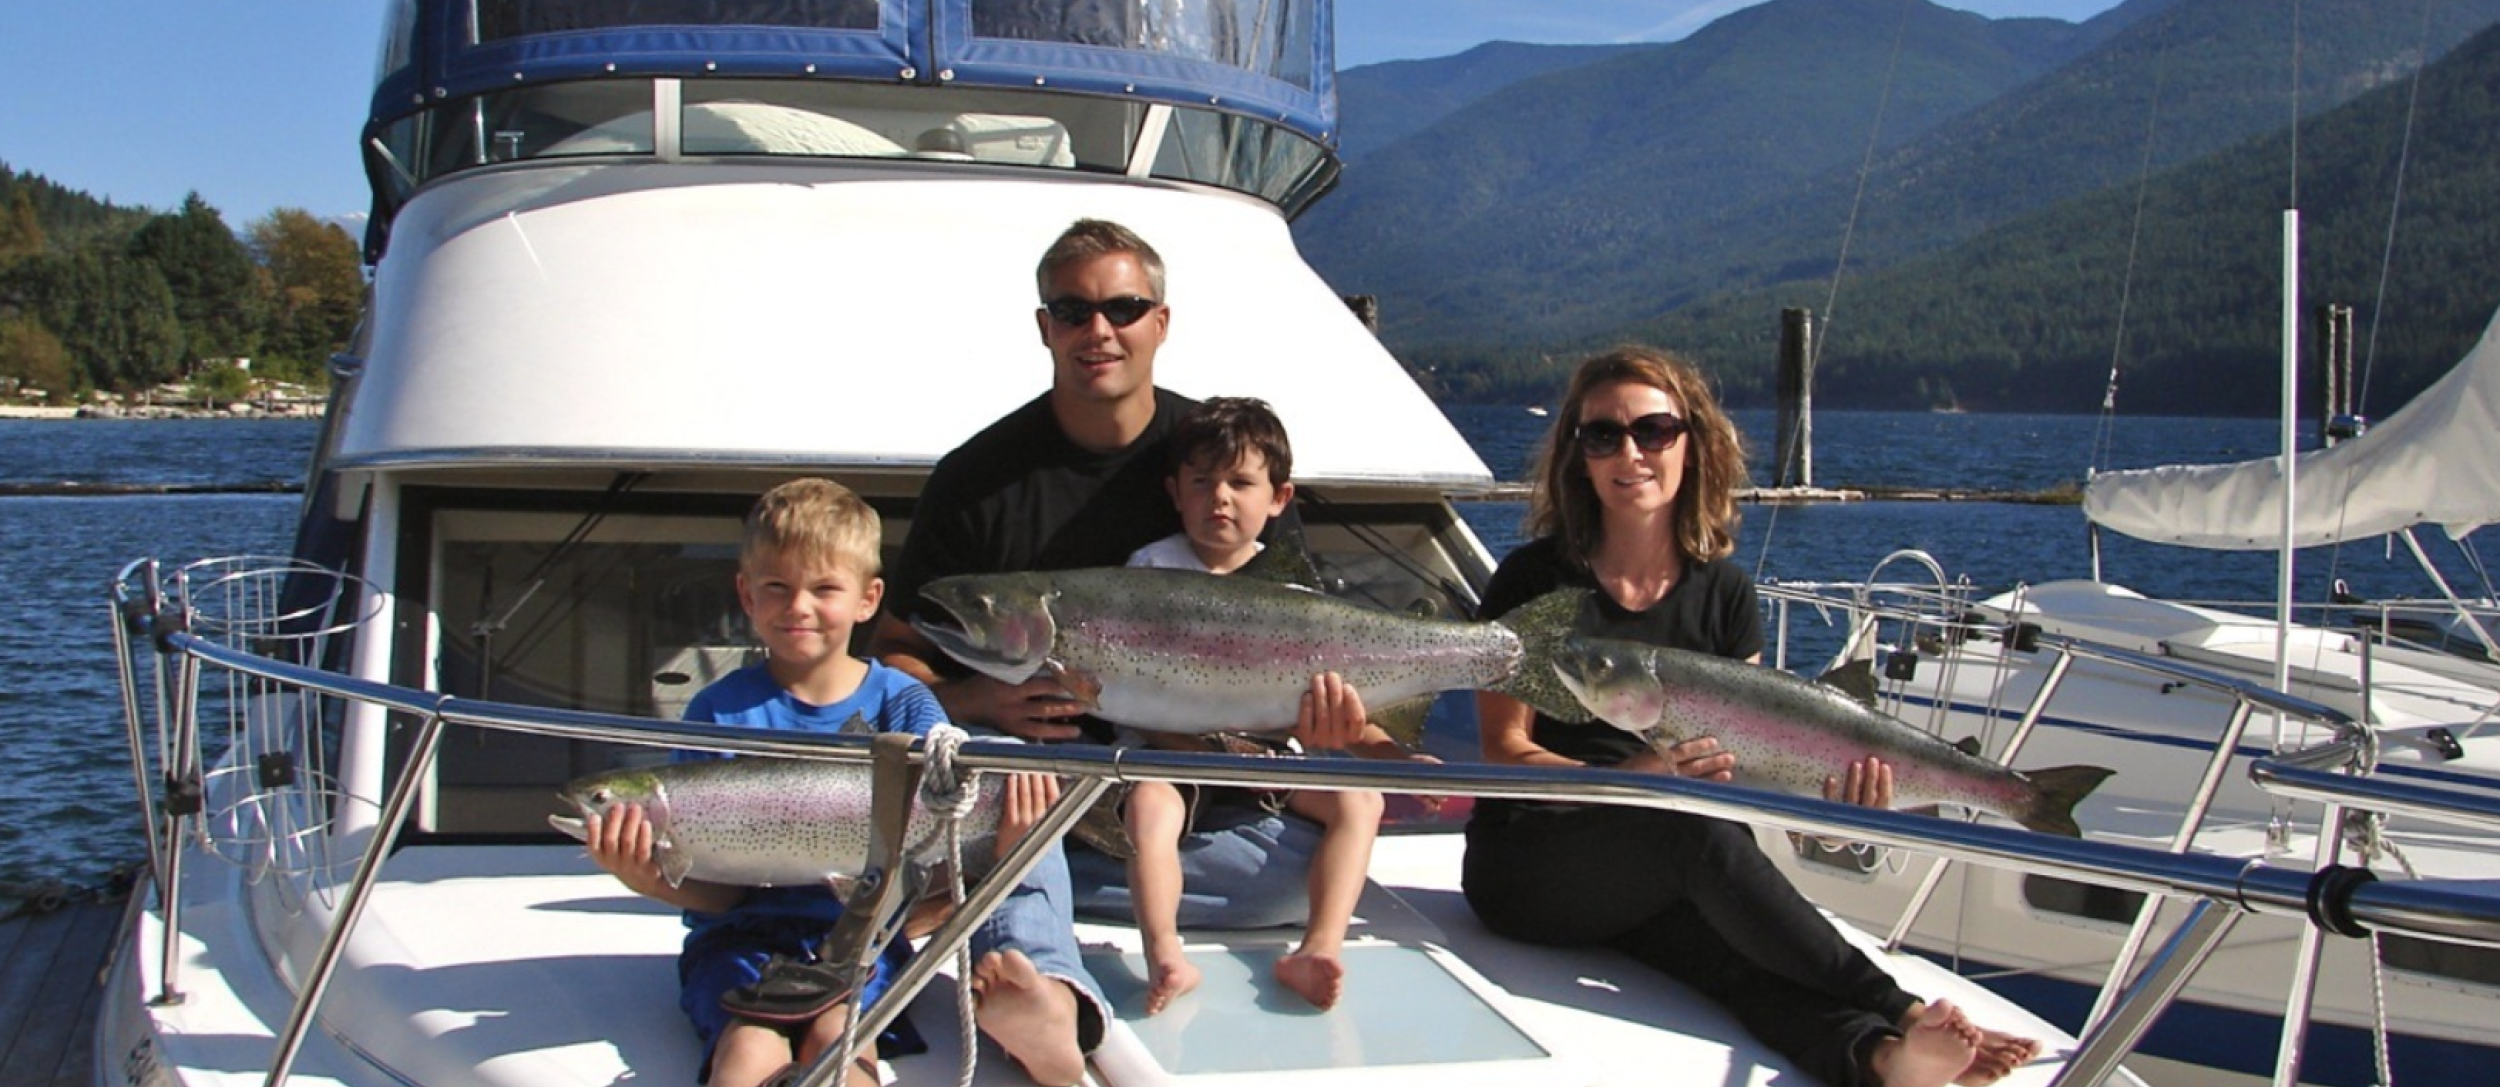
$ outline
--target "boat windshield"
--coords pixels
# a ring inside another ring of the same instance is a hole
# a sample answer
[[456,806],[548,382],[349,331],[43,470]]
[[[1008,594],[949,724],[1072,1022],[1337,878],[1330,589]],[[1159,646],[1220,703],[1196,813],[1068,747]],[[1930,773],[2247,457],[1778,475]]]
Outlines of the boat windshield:
[[1152,150],[1148,176],[1218,185],[1290,206],[1315,189],[1328,158],[1321,146],[1281,129],[1227,114],[1118,99],[973,88],[922,88],[849,83],[752,80],[605,80],[520,88],[483,94],[463,103],[406,118],[386,131],[379,142],[401,201],[427,180],[472,167],[529,160],[592,156],[651,156],[673,160],[734,156],[906,159],[1126,173],[1143,151]]
[[910,159],[1108,173],[1204,183],[1255,195],[1295,213],[1334,179],[1335,116],[1328,9],[1320,0],[1141,0],[1120,4],[1029,0],[653,0],[626,5],[590,0],[397,0],[388,18],[365,145],[381,223],[428,181],[470,168],[554,158],[649,156],[668,162],[730,156]]

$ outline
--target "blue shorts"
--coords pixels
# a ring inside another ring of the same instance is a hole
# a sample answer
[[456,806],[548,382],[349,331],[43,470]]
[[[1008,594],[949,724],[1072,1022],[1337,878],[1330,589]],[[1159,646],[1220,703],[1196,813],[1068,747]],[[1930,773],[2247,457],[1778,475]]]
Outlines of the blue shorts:
[[[703,1048],[697,1082],[707,1078],[717,1040],[737,1017],[720,1005],[720,998],[731,990],[756,982],[774,953],[807,962],[816,961],[815,950],[830,928],[824,920],[790,916],[748,917],[690,936],[679,958],[680,1005],[693,1026]],[[899,944],[882,954],[857,1006],[866,1008],[882,997],[909,958],[909,947]],[[923,1052],[928,1046],[905,1018],[898,1016],[877,1039],[880,1057],[889,1058]]]

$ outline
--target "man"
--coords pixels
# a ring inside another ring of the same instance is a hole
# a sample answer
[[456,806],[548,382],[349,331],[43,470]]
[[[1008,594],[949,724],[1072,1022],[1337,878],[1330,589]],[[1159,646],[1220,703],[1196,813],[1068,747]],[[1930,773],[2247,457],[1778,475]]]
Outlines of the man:
[[[1163,260],[1142,238],[1116,223],[1087,219],[1072,224],[1046,251],[1037,270],[1037,328],[1053,362],[1051,387],[941,458],[919,500],[871,652],[930,683],[952,720],[1038,742],[1110,738],[1049,675],[1010,685],[958,668],[907,623],[922,607],[920,587],[947,575],[1123,565],[1133,551],[1182,528],[1163,483],[1169,429],[1192,402],[1154,384],[1154,360],[1170,329]],[[1304,875],[1318,835],[1315,826],[1296,817],[1256,810],[1207,821],[1184,842],[1183,926],[1261,927],[1301,922],[1305,917]],[[1343,748],[1359,734],[1362,719],[1352,691],[1324,676],[1305,697],[1303,743],[1311,748]],[[1130,913],[1122,863],[1090,850],[1069,856],[1079,911],[1125,919]]]

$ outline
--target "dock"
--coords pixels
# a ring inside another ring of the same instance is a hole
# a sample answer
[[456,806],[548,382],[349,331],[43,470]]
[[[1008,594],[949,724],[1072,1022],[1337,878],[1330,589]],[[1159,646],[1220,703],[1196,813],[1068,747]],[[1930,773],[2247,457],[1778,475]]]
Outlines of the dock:
[[24,908],[0,921],[0,1087],[90,1087],[95,1081],[95,1032],[100,1016],[104,975],[128,902],[126,895],[74,895],[50,909]]

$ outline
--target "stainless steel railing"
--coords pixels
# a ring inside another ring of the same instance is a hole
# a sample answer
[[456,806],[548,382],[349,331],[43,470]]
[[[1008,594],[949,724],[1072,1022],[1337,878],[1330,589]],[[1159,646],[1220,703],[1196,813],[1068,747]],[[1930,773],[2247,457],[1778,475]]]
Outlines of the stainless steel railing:
[[[2355,877],[2350,869],[2288,869],[2250,861],[2075,839],[1668,777],[1606,770],[1269,759],[1082,746],[972,745],[956,755],[963,769],[1052,773],[1095,781],[1159,781],[1609,803],[1686,812],[1930,853],[1942,858],[2199,901],[2191,917],[2089,1033],[2058,1083],[2099,1083],[2238,919],[2249,914],[2290,915],[2342,934],[2381,931],[2500,944],[2500,897],[2441,880],[2381,881]],[[345,884],[322,947],[304,979],[266,1082],[282,1084],[447,728],[465,728],[847,762],[871,759],[866,738],[779,733],[464,699],[340,676],[298,653],[276,659],[197,633],[197,617],[153,592],[154,573],[132,569],[150,588],[117,597],[116,643],[122,655],[140,800],[151,817],[151,853],[170,874],[178,864],[186,822],[199,819],[198,808],[166,799],[200,793],[200,760],[171,747],[197,738],[196,697],[181,688],[212,672],[305,695],[375,706],[422,722]],[[2269,771],[2281,787],[2332,790],[2356,803],[2404,803],[2475,820],[2500,819],[2500,805],[2469,796],[2347,792],[2351,783],[2286,764]],[[2337,721],[2336,712],[2153,657],[2135,662],[2232,689],[2245,703]],[[141,733],[136,646],[153,647],[163,679],[155,702],[161,728],[153,759]],[[175,999],[176,896],[172,875],[163,875],[158,888],[166,915],[164,999]],[[150,764],[164,768],[161,797],[148,788]],[[2062,652],[2127,654],[2072,644]],[[1046,825],[1062,829],[1074,812],[1062,810]],[[833,1070],[817,1069],[807,1082],[831,1082]],[[970,931],[968,922],[940,935],[957,940]],[[933,965],[950,947],[926,955]]]

